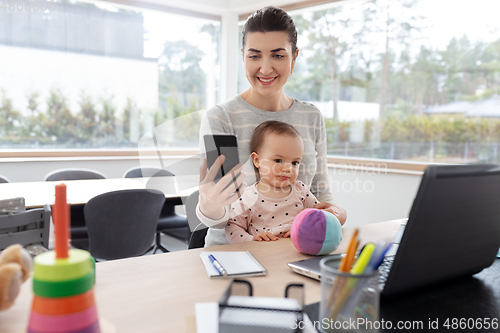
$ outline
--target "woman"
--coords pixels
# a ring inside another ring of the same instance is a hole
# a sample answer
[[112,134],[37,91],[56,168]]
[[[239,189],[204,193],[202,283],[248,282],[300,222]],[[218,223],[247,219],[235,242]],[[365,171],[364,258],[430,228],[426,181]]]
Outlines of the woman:
[[283,87],[292,73],[299,51],[297,47],[297,32],[292,19],[284,10],[270,6],[258,10],[247,19],[242,34],[242,49],[245,74],[251,86],[248,90],[226,102],[209,109],[203,118],[200,133],[200,151],[204,153],[203,135],[209,133],[232,133],[237,135],[238,139],[240,161],[246,164],[233,168],[235,174],[241,171],[241,175],[236,179],[236,186],[241,186],[235,194],[232,186],[224,189],[232,180],[232,175],[228,174],[215,184],[213,180],[224,158],[222,155],[207,172],[207,163],[205,158],[200,169],[200,194],[197,215],[202,222],[210,227],[205,242],[205,246],[210,246],[228,243],[223,230],[229,216],[229,205],[239,198],[239,194],[244,192],[247,184],[253,184],[256,180],[252,162],[250,158],[249,143],[253,130],[263,121],[274,120],[289,123],[298,130],[304,141],[304,152],[297,179],[307,185],[320,202],[313,207],[331,212],[344,224],[347,216],[345,210],[336,203],[331,194],[327,174],[326,145],[326,132],[323,118],[319,110],[311,104],[299,101],[288,96],[283,92]]

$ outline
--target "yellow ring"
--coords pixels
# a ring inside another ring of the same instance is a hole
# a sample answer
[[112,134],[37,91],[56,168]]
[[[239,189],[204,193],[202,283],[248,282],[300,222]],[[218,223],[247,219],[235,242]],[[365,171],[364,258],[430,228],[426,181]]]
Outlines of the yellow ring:
[[56,255],[55,251],[51,251],[43,253],[35,257],[34,262],[34,274],[33,278],[42,281],[64,281],[73,280],[84,277],[91,272],[94,266],[93,259],[87,251],[75,249],[71,249],[69,252],[69,258],[63,259],[56,259]]

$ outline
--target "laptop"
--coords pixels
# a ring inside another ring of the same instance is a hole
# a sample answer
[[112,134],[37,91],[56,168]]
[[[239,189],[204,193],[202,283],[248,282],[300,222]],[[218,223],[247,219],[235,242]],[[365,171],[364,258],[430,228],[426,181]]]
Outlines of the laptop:
[[[396,253],[389,254],[380,269],[385,268],[387,273],[380,272],[384,280],[382,284],[382,295],[391,296],[455,278],[474,274],[491,265],[495,259],[500,246],[500,165],[453,165],[451,166],[429,166],[425,171],[407,221],[402,233],[401,239]],[[295,272],[320,280],[319,261],[325,257],[318,257],[288,264]],[[341,255],[336,255],[340,263]]]

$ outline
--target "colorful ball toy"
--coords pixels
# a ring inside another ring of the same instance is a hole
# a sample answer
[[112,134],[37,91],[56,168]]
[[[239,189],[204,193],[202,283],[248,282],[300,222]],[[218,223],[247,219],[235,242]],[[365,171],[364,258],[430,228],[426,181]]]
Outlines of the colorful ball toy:
[[292,224],[290,235],[293,243],[297,250],[303,253],[311,255],[326,255],[337,249],[342,240],[342,230],[340,222],[334,215],[329,212],[312,208],[305,209],[296,216]]

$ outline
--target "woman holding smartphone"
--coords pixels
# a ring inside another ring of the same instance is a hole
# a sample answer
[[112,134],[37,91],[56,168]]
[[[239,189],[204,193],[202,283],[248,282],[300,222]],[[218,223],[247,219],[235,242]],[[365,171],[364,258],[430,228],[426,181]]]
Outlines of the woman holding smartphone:
[[[200,133],[200,151],[205,152],[203,135],[210,133],[231,133],[237,135],[239,158],[241,163],[219,181],[214,183],[215,177],[225,157],[221,155],[207,172],[207,162],[205,158],[200,169],[200,194],[197,215],[202,222],[210,227],[205,240],[205,246],[228,244],[224,231],[224,227],[229,217],[229,205],[237,200],[246,188],[246,184],[253,184],[256,180],[249,149],[250,139],[255,128],[264,121],[273,120],[289,123],[299,131],[304,142],[304,152],[297,179],[306,185],[319,201],[314,207],[332,212],[343,225],[347,217],[345,210],[338,205],[331,194],[328,181],[326,151],[326,132],[322,114],[314,105],[291,98],[284,93],[283,88],[292,73],[299,51],[297,47],[297,32],[292,18],[282,9],[269,6],[256,11],[246,21],[242,34],[242,49],[245,74],[250,84],[250,88],[226,102],[215,106],[207,111],[203,118]],[[232,186],[227,187],[239,172],[241,173]]]

